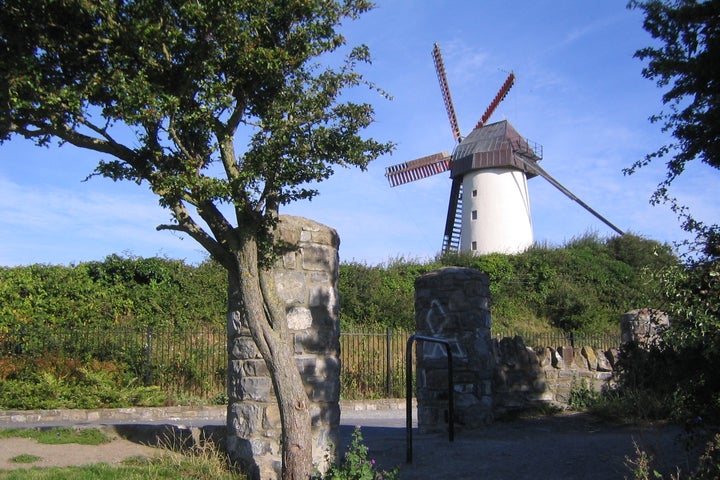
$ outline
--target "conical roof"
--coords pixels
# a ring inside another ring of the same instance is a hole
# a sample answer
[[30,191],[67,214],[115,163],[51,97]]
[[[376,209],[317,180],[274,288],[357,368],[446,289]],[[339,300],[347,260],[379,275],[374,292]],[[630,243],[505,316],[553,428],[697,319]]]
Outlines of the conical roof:
[[507,120],[485,125],[472,131],[456,148],[452,155],[451,170],[451,177],[455,178],[463,175],[469,171],[487,168],[500,168],[505,167],[525,171],[529,178],[534,175],[517,156],[536,162],[542,158],[541,147],[533,144],[519,134]]

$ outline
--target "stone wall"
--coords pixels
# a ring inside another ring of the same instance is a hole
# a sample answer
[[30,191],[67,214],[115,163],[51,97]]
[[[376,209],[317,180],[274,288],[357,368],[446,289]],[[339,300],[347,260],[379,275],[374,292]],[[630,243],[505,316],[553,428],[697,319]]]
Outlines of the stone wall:
[[[454,389],[454,419],[457,425],[473,427],[490,423],[493,417],[492,383],[494,363],[490,335],[489,279],[485,274],[473,269],[452,267],[438,270],[419,277],[415,283],[416,334],[449,340],[452,346]],[[448,376],[446,347],[440,344],[418,340],[416,347],[418,424],[421,432],[443,431],[447,428],[448,402]]]
[[[339,238],[334,230],[310,220],[298,217],[282,216],[279,228],[281,240],[300,248],[282,256],[274,269],[279,297],[286,303],[288,325],[294,334],[295,359],[302,376],[309,399],[313,433],[313,461],[321,470],[325,469],[328,459],[334,457],[337,444],[340,414],[339,400],[340,380],[338,300],[337,283],[339,272],[338,246]],[[251,478],[272,479],[281,478],[281,420],[268,370],[247,331],[229,332],[229,364],[228,450],[232,459],[241,459]]]
[[617,361],[618,353],[617,348],[603,352],[589,347],[575,348],[568,346],[556,348],[548,347],[535,350],[524,345],[522,337],[513,338],[493,339],[493,352],[496,365],[494,383],[494,402],[496,414],[501,414],[514,410],[521,410],[543,403],[567,404],[573,387],[585,386],[598,392],[613,381],[613,368]]
[[[573,388],[583,387],[598,391],[613,384],[619,349],[600,351],[586,346],[579,348],[568,346],[533,349],[525,346],[521,337],[491,339],[489,280],[484,273],[472,269],[451,267],[440,269],[421,276],[415,281],[415,306],[416,334],[450,341],[452,348],[456,424],[473,427],[489,423],[495,415],[501,415],[509,411],[525,409],[544,403],[568,404]],[[418,340],[416,347],[416,391],[418,410],[418,425],[421,433],[445,430],[448,419],[448,384],[447,355],[444,345]],[[657,335],[656,324],[667,325],[667,317],[655,311],[645,309],[626,313],[622,319],[624,341],[637,340],[652,341]]]

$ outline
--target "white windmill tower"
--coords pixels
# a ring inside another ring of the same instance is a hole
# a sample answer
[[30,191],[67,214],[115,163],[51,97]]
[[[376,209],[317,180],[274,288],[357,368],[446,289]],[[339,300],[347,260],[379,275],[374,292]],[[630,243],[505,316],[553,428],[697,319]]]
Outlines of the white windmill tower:
[[443,152],[386,168],[386,175],[392,187],[450,170],[452,183],[442,247],[443,252],[466,251],[476,254],[521,252],[531,246],[534,240],[527,179],[540,175],[622,236],[623,232],[582,201],[543,170],[538,164],[542,157],[542,146],[523,138],[506,120],[486,125],[487,121],[513,85],[515,76],[511,73],[471,133],[465,139],[461,136],[448,86],[439,46],[435,43],[433,57],[444,101],[455,139],[458,143],[452,155]]

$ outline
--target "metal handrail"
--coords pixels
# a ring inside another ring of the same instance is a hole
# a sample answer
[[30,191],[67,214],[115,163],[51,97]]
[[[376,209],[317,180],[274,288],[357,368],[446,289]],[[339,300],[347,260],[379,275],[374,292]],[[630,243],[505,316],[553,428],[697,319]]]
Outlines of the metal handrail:
[[451,343],[447,340],[415,334],[409,337],[407,341],[406,352],[406,463],[412,463],[412,357],[412,344],[416,340],[438,343],[442,344],[446,347],[448,362],[448,427],[449,441],[454,442],[454,398],[453,367],[451,347]]

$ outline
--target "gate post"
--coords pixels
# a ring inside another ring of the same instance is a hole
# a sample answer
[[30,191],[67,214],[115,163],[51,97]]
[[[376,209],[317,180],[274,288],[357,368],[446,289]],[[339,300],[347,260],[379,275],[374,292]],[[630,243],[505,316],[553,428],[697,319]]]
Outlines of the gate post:
[[[338,299],[337,282],[339,277],[338,236],[335,230],[301,217],[282,216],[278,227],[280,240],[297,248],[284,254],[273,268],[278,296],[285,302],[288,326],[293,335],[293,346],[296,363],[308,394],[309,407],[312,418],[312,439],[313,461],[320,471],[325,471],[334,458],[338,443],[340,412],[339,404],[340,380]],[[281,472],[281,420],[269,372],[247,328],[239,322],[228,321],[229,368],[228,377],[227,449],[231,459],[242,466],[250,479],[279,480]]]
[[453,267],[447,267],[420,276],[415,283],[415,314],[417,335],[447,340],[451,345],[454,367],[454,419],[449,418],[447,389],[448,385],[447,354],[443,346],[434,342],[424,342],[419,339],[416,344],[418,425],[420,433],[445,431],[447,422],[452,420],[458,425],[473,429],[493,421],[493,393],[494,357],[492,352],[489,280],[486,274],[474,269]]

